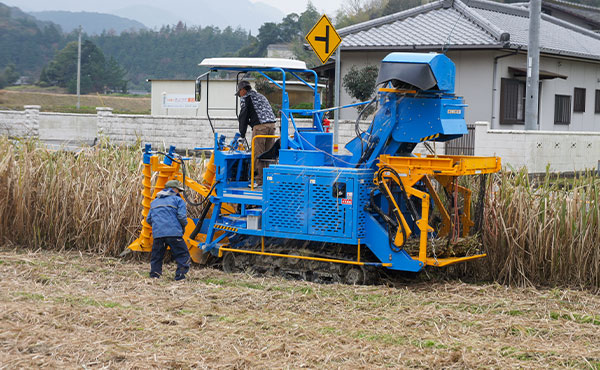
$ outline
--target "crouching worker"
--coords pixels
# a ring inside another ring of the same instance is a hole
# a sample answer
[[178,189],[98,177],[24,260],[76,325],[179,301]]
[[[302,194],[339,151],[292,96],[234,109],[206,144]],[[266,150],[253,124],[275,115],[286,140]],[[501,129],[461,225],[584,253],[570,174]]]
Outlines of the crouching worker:
[[177,264],[177,269],[175,275],[175,280],[180,280],[185,279],[185,274],[189,271],[190,255],[187,246],[182,237],[187,224],[186,209],[186,205],[179,195],[180,192],[184,190],[180,182],[176,180],[170,180],[165,185],[164,189],[158,193],[156,199],[152,201],[150,209],[146,221],[152,227],[153,239],[154,239],[151,256],[151,263],[150,278],[160,278],[162,274],[162,269],[163,261],[167,246],[171,246],[171,253]]

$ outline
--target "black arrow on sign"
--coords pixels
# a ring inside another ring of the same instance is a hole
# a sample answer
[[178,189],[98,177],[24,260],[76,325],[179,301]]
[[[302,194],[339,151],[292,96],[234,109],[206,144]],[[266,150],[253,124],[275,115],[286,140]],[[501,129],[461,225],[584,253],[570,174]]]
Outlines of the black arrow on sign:
[[325,36],[315,36],[315,41],[318,41],[325,42],[325,53],[328,54],[329,52],[329,25],[326,25],[326,29]]

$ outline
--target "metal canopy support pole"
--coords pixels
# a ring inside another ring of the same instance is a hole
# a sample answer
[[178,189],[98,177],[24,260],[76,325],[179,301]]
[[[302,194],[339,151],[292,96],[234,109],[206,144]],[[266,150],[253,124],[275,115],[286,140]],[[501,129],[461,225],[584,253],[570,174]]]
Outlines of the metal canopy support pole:
[[536,130],[538,127],[538,106],[539,84],[539,40],[540,30],[541,8],[541,0],[531,0],[529,4],[530,11],[529,16],[529,39],[528,44],[527,67],[526,103],[525,110],[525,130]]
[[[335,76],[334,99],[334,106],[339,108],[340,104],[340,85],[341,73],[340,69],[341,63],[341,47],[338,47],[336,52],[335,63]],[[339,137],[339,109],[334,110],[334,151],[338,151]]]

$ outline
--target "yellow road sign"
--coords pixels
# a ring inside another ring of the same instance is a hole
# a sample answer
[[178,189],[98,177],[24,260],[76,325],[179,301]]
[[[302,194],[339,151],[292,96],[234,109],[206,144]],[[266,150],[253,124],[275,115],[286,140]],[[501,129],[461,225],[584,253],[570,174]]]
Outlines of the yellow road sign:
[[325,14],[320,19],[306,36],[305,38],[319,58],[324,64],[335,51],[342,41],[332,24]]

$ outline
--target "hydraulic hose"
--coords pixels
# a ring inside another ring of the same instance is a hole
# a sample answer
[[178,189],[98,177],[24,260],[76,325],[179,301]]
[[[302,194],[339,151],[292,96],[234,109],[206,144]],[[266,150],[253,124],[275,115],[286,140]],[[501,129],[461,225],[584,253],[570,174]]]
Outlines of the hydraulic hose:
[[209,196],[205,197],[202,201],[198,202],[192,201],[188,196],[185,191],[186,185],[186,181],[187,173],[185,163],[182,158],[178,155],[172,156],[166,153],[158,152],[158,154],[161,154],[175,162],[180,164],[182,171],[183,184],[184,190],[182,193],[184,198],[188,204],[195,207],[202,206],[206,203],[209,197],[218,181],[214,182],[208,194]]
[[[388,233],[389,244],[393,251],[398,252],[400,251],[400,248],[397,248],[393,242],[392,234],[392,230],[398,228],[398,223],[399,222],[395,221],[383,212],[380,207],[377,206],[374,198],[374,194],[375,188],[370,193],[370,203],[366,211],[374,211],[383,219],[386,224],[386,226]],[[403,227],[401,229],[405,241],[407,237],[406,233]],[[382,190],[380,188],[380,193]]]
[[200,231],[204,221],[212,205],[208,204],[204,207],[204,208],[198,222],[197,222],[195,227],[193,231],[190,235],[190,239],[195,240],[195,239]]
[[[401,196],[403,196],[414,222],[418,219],[418,214],[415,207],[413,202],[409,197],[402,183],[399,175],[396,170],[391,167],[387,166],[382,166],[378,171],[376,175],[379,186],[380,191],[386,198],[386,199],[391,206],[393,203],[391,197],[392,195],[388,193],[387,189],[383,185],[383,173],[388,171],[396,178],[396,182],[400,189]],[[400,211],[399,209],[395,209],[394,211],[397,222],[397,226],[393,226],[399,228],[403,235],[403,243],[400,247],[407,241],[408,230],[405,230],[405,226],[402,221]]]
[[[356,120],[355,125],[355,133],[360,140],[361,142],[361,158],[363,155],[364,149],[364,145],[363,140],[361,136],[362,132],[361,134],[359,123],[363,115],[377,99],[377,95],[375,95],[375,97],[365,106],[363,110],[361,110]],[[370,137],[368,141],[367,143],[369,143],[370,139]]]
[[382,179],[383,172],[388,171],[396,178],[399,187],[401,191],[403,197],[406,202],[412,217],[415,222],[419,217],[419,215],[414,204],[410,198],[409,198],[407,193],[401,181],[400,176],[396,170],[388,166],[384,166],[380,168],[377,174],[378,180]]

